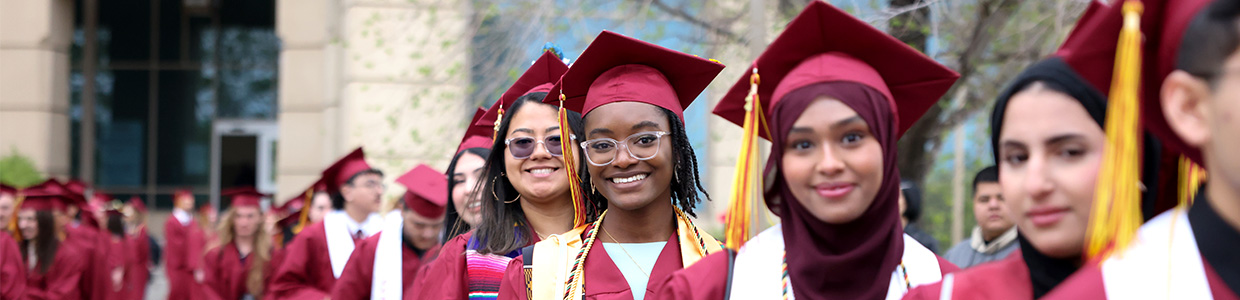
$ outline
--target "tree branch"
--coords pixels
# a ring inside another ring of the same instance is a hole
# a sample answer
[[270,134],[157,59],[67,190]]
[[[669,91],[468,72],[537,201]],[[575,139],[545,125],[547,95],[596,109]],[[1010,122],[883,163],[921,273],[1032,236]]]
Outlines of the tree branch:
[[692,24],[710,31],[723,37],[741,44],[749,44],[748,39],[734,32],[727,28],[689,14],[685,9],[678,7],[674,8],[665,3],[661,0],[652,0],[650,4],[659,9],[673,16]]

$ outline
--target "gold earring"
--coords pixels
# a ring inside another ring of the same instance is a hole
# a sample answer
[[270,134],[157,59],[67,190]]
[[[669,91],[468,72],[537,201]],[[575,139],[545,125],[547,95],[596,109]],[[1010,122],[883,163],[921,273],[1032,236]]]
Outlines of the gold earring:
[[[498,187],[496,184],[496,179],[499,177],[494,177],[492,180],[492,193],[494,198],[498,200],[500,197],[495,193],[495,189],[499,188]],[[504,176],[503,175],[503,172],[502,171],[500,177]]]
[[504,201],[504,203],[509,204],[517,202],[520,200],[521,196],[519,193],[518,196],[512,200]]
[[591,194],[596,194],[596,188],[592,181],[591,180],[590,186],[591,184]]

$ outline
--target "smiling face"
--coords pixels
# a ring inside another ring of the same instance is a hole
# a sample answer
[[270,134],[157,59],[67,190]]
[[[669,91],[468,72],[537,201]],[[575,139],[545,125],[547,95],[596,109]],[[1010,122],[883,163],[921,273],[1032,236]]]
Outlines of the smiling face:
[[872,133],[867,123],[852,109],[840,101],[826,97],[820,97],[812,102],[800,115],[790,130],[783,146],[783,155],[780,167],[789,189],[800,204],[819,220],[831,224],[844,224],[854,221],[866,211],[874,200],[883,182],[883,150],[879,141]]
[[462,220],[471,226],[477,226],[481,219],[481,202],[474,188],[477,184],[482,175],[485,165],[485,159],[475,154],[465,151],[457,160],[451,179],[453,204],[458,214]]
[[1010,210],[1010,215],[1022,234],[1040,252],[1053,258],[1070,258],[1079,256],[1083,250],[1087,227],[1094,197],[1096,177],[1099,171],[1106,142],[1105,134],[1080,103],[1067,95],[1047,89],[1039,83],[1034,83],[1029,88],[1012,96],[1005,111],[999,142],[1000,174],[1003,197]]
[[[592,183],[600,194],[608,199],[608,207],[626,210],[636,210],[645,207],[659,199],[670,206],[671,192],[671,183],[675,166],[671,137],[666,135],[661,137],[645,136],[633,139],[628,138],[635,134],[653,132],[671,132],[667,115],[659,108],[649,104],[637,102],[615,102],[596,107],[584,120],[586,140],[608,138],[627,144],[610,149],[613,158],[610,164],[599,166],[589,164],[588,169]],[[631,155],[630,151],[635,153],[642,152],[637,147],[657,146],[657,150],[650,159],[640,160]],[[591,160],[599,160],[592,156]]]
[[17,213],[18,223],[18,227],[24,239],[34,240],[39,234],[36,216],[36,211],[31,209],[22,209]]
[[[510,149],[504,149],[505,161],[504,161],[506,177],[523,198],[528,201],[548,201],[565,197],[569,191],[569,183],[564,168],[563,157],[552,155],[542,143],[533,146],[533,151],[529,157],[521,159],[516,158]],[[512,117],[506,135],[507,139],[526,137],[530,137],[537,141],[544,141],[550,136],[558,136],[560,131],[556,108],[549,105],[527,101]]]

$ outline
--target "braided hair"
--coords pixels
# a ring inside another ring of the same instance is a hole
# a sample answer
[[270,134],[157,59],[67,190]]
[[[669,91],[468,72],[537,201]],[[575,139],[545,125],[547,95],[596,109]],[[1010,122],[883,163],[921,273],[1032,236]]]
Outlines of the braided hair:
[[[674,168],[674,176],[670,186],[673,204],[685,213],[696,218],[694,210],[698,203],[702,200],[699,196],[699,192],[709,201],[710,197],[703,186],[699,175],[697,159],[684,125],[676,114],[670,110],[655,106],[666,116],[671,128],[669,137],[672,141]],[[598,211],[607,210],[607,199],[591,188],[591,179],[588,172],[582,172],[581,186],[583,191],[591,191],[588,196],[587,209],[593,209],[591,216],[598,216]],[[586,155],[582,155],[583,166]]]

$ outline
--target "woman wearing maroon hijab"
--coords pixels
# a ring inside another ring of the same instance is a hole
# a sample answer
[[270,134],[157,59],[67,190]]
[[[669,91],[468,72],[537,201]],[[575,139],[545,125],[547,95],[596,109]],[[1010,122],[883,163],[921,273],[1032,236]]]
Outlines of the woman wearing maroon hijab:
[[[948,90],[959,75],[880,31],[826,3],[814,1],[799,15],[756,61],[748,73],[760,74],[761,80],[753,86],[770,123],[772,146],[765,180],[767,207],[782,217],[779,225],[761,232],[734,252],[715,253],[693,266],[673,274],[659,294],[659,299],[777,299],[781,297],[815,299],[898,299],[912,287],[939,281],[942,275],[958,269],[902,232],[898,211],[899,183],[895,147],[898,137]],[[744,117],[747,91],[751,90],[750,76],[743,77],[715,108],[715,113],[739,124]]]

